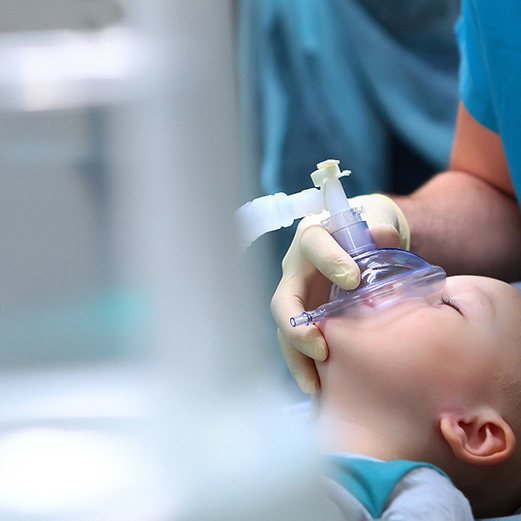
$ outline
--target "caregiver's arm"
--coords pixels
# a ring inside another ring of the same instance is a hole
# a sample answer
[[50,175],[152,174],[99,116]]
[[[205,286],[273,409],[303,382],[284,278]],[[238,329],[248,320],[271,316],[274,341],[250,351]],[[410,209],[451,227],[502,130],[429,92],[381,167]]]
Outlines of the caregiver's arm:
[[411,227],[411,247],[413,251],[442,266],[451,274],[463,273],[487,275],[510,280],[521,279],[521,213],[515,197],[500,137],[476,121],[460,103],[450,166],[450,171],[438,175],[410,196],[394,198],[403,211]]

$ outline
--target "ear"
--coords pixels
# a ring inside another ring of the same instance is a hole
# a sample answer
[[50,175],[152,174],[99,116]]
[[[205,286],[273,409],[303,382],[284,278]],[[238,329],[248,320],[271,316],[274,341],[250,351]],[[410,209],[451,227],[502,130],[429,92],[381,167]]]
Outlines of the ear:
[[440,418],[440,429],[443,436],[455,455],[461,460],[474,465],[491,465],[500,463],[508,459],[513,453],[515,446],[515,436],[510,426],[495,410],[483,410],[472,416],[465,417],[450,413],[443,413]]

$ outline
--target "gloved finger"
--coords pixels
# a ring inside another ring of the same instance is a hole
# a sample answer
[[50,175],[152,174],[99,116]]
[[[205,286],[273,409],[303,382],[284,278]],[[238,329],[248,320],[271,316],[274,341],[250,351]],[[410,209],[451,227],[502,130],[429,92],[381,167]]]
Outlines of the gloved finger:
[[400,235],[397,229],[393,225],[385,223],[381,223],[370,229],[374,241],[378,248],[400,248]]
[[342,248],[326,230],[317,225],[313,225],[303,230],[300,245],[302,253],[307,260],[311,263],[328,279],[335,284],[344,289],[349,290],[356,288],[360,280],[360,271],[358,266],[348,253]]
[[304,282],[301,278],[283,278],[279,284],[272,298],[271,305],[272,314],[281,334],[287,339],[286,345],[291,344],[293,349],[315,360],[322,361],[326,359],[328,354],[327,345],[320,331],[314,326],[304,326],[292,327],[289,321],[291,317],[300,315],[304,310],[302,299],[300,296]]
[[277,334],[279,343],[288,368],[293,377],[302,391],[307,394],[314,395],[318,392],[320,385],[318,373],[312,359],[304,355],[295,349],[285,336],[278,329]]

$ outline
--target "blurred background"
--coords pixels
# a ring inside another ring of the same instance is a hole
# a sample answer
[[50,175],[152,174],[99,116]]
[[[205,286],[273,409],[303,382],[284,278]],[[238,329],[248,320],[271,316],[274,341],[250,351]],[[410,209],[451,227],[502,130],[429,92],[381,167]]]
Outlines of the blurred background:
[[279,357],[268,307],[292,229],[261,238],[239,259],[232,212],[244,202],[268,193],[299,191],[310,186],[309,174],[318,162],[332,156],[353,172],[348,189],[350,196],[373,191],[409,192],[447,163],[455,112],[457,55],[452,31],[458,13],[458,1],[252,0],[7,0],[0,2],[0,444],[0,519],[39,520],[285,519],[329,519],[318,486],[312,432],[300,419],[282,412],[286,404],[301,400]]

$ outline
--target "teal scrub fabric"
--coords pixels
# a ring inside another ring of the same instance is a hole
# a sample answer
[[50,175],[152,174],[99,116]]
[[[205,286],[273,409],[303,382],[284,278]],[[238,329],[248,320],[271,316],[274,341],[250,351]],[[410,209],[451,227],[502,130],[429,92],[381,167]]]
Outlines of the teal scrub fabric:
[[367,510],[375,519],[380,519],[398,483],[407,474],[416,469],[424,467],[430,468],[448,478],[446,474],[438,468],[428,463],[408,461],[406,460],[384,461],[354,458],[342,455],[332,455],[327,458],[328,466],[326,472],[329,476],[351,493]]
[[511,176],[514,183],[518,201],[521,202],[521,2],[517,0],[463,0],[462,15],[457,27],[457,31],[461,54],[460,79],[460,94],[463,104],[476,120],[491,130],[501,135]]
[[348,189],[350,195],[391,189],[388,148],[391,135],[396,137],[436,169],[446,168],[451,145],[458,97],[457,89],[458,51],[453,31],[459,12],[459,0],[402,0],[398,2],[374,0],[240,0],[239,69],[242,102],[252,140],[259,147],[246,153],[250,160],[256,154],[260,180],[257,193],[294,192],[311,186],[308,174],[317,162],[330,157],[341,159],[343,167],[353,170]]

